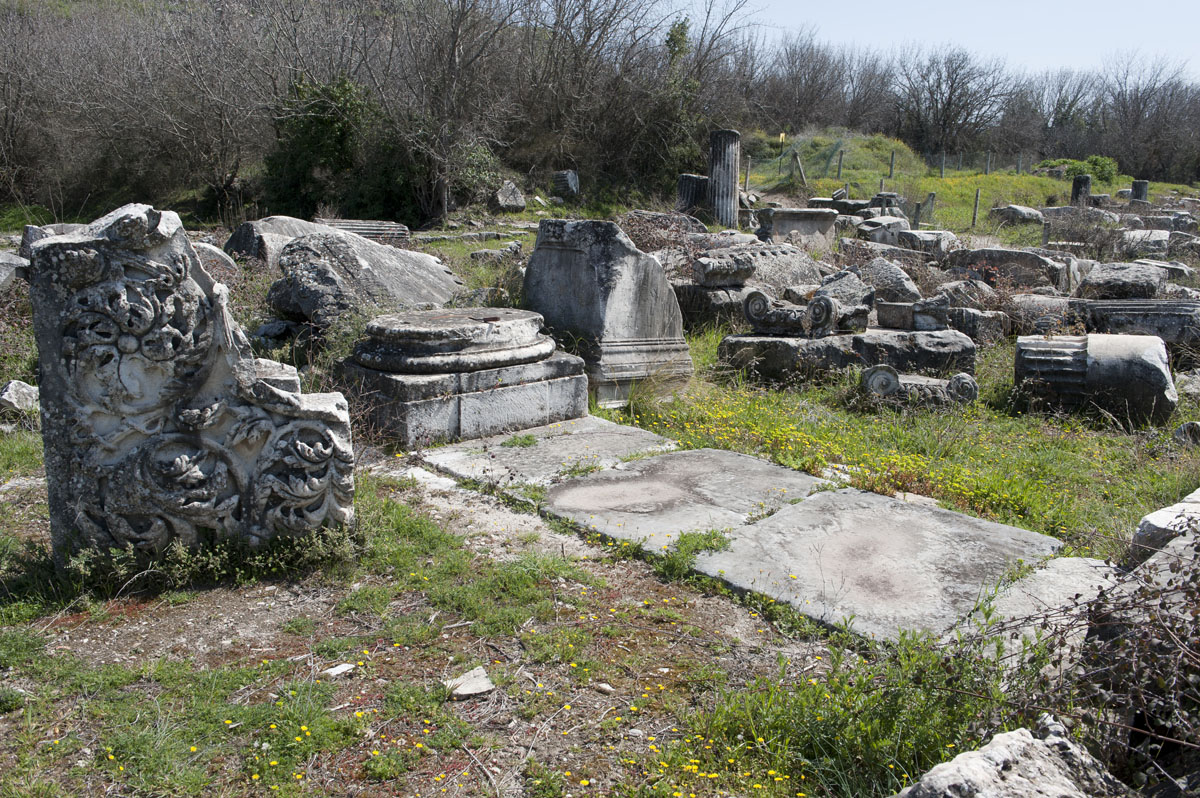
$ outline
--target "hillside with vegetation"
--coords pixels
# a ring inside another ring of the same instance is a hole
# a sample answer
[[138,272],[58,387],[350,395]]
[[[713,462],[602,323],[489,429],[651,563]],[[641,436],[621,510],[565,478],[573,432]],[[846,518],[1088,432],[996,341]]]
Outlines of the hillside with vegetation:
[[[754,35],[758,21],[746,0],[707,0],[695,7],[636,0],[445,0],[411,3],[245,0],[217,3],[8,1],[0,5],[0,203],[18,218],[89,219],[130,200],[187,210],[196,220],[233,222],[277,213],[391,219],[422,227],[494,190],[502,174],[531,187],[557,169],[577,169],[590,193],[623,199],[669,195],[678,173],[704,171],[708,131],[717,128],[757,129],[768,152],[778,137],[831,128],[900,139],[919,161],[981,166],[988,154],[1003,165],[1099,155],[1115,158],[1122,174],[1189,184],[1200,176],[1200,91],[1175,64],[1130,56],[1113,58],[1103,72],[1063,71],[1032,75],[952,46],[887,53],[829,45],[804,29],[766,43]],[[802,156],[826,170],[830,144],[810,142]],[[855,153],[844,166],[860,168]]]

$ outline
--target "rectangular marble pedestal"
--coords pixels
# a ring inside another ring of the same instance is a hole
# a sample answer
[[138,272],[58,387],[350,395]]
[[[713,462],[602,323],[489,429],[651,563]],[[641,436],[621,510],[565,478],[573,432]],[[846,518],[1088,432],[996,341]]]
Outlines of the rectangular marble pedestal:
[[439,442],[478,438],[587,416],[588,386],[582,359],[558,351],[544,360],[529,364],[453,374],[397,374],[365,368],[349,359],[339,365],[356,423],[364,422],[409,450]]

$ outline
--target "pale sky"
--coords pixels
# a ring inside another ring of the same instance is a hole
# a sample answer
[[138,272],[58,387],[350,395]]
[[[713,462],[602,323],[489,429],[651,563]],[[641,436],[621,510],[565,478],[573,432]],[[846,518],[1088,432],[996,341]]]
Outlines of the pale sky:
[[1135,50],[1144,55],[1162,55],[1176,61],[1184,61],[1187,77],[1200,82],[1200,0],[1022,0],[983,2],[976,0],[896,0],[884,3],[854,3],[807,0],[752,0],[767,36],[808,25],[816,28],[818,40],[838,44],[857,44],[885,51],[911,43],[958,45],[982,55],[1004,57],[1010,68],[1032,72],[1065,67],[1097,69],[1115,52]]

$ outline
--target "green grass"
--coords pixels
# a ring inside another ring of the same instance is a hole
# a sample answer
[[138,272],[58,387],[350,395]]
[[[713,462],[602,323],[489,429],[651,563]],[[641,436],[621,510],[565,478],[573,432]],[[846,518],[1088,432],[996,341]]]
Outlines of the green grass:
[[13,477],[35,475],[43,468],[43,444],[40,432],[34,430],[22,429],[8,434],[0,434],[0,484]]
[[778,673],[735,690],[721,691],[712,710],[684,718],[685,732],[654,755],[646,765],[671,795],[725,789],[735,794],[885,796],[898,792],[934,765],[981,744],[991,734],[1026,723],[1021,689],[1006,687],[1006,678],[1032,686],[1046,654],[1031,649],[1025,666],[1007,673],[996,657],[996,649],[979,636],[964,637],[944,647],[925,635],[905,635],[893,645],[865,645],[849,636],[836,635],[829,656],[804,669],[781,658]]
[[[1185,399],[1165,427],[1130,434],[1099,419],[1018,413],[1009,404],[1014,346],[1006,342],[982,351],[977,369],[982,401],[969,406],[937,409],[878,409],[869,413],[853,410],[857,379],[854,374],[772,391],[733,375],[723,375],[666,404],[639,403],[615,417],[675,439],[688,448],[715,447],[764,456],[780,464],[817,474],[833,464],[851,472],[850,485],[887,494],[905,491],[931,496],[951,508],[1058,537],[1070,543],[1075,554],[1121,556],[1139,519],[1148,512],[1173,503],[1200,485],[1200,453],[1172,445],[1168,432],[1181,422],[1200,418],[1200,407]],[[696,362],[712,362],[713,354],[700,350],[713,347],[720,335],[706,334],[689,339]]]
[[657,574],[664,579],[675,581],[686,579],[691,575],[696,556],[701,553],[726,550],[731,543],[726,533],[720,530],[710,530],[705,532],[685,532],[678,535],[674,547],[661,556],[650,561]]

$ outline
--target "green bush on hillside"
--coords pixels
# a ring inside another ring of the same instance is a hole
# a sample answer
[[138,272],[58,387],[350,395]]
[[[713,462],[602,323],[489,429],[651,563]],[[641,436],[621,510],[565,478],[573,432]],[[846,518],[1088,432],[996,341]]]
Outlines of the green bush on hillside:
[[1116,160],[1107,156],[1091,155],[1082,161],[1064,158],[1047,160],[1038,163],[1035,168],[1039,169],[1044,168],[1066,167],[1066,177],[1073,177],[1084,174],[1090,174],[1097,182],[1108,183],[1116,182],[1119,172],[1119,166]]

